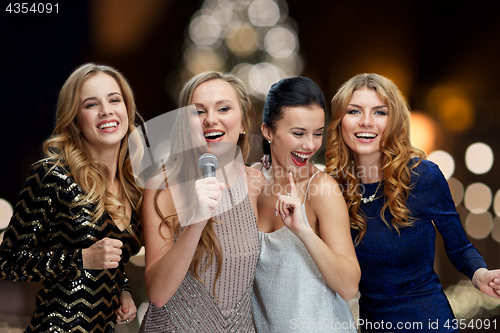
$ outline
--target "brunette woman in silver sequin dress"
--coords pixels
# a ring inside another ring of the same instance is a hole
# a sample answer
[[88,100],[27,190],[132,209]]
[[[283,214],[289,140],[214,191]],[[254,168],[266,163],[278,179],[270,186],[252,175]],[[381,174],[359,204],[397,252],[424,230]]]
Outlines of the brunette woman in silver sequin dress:
[[[255,269],[260,251],[256,221],[258,196],[264,183],[263,175],[257,170],[247,167],[243,163],[248,151],[250,101],[242,82],[232,75],[215,72],[206,72],[195,77],[186,83],[180,95],[180,107],[195,104],[194,121],[189,126],[198,125],[203,143],[220,161],[215,177],[201,178],[197,155],[206,152],[186,149],[184,153],[171,156],[159,170],[166,170],[153,178],[145,191],[143,207],[143,217],[146,253],[145,281],[150,304],[141,327],[141,332],[254,332],[254,327],[251,309],[251,295]],[[177,128],[178,134],[171,137],[173,141],[179,141],[172,146],[186,144],[197,129],[187,127],[183,129]],[[171,184],[188,182],[196,178],[192,196],[187,194],[188,202],[179,204],[178,198],[186,194]],[[178,119],[179,127],[183,120],[182,115]],[[158,187],[152,186],[158,179]],[[189,211],[185,219],[184,211]],[[193,206],[189,208],[192,199]]]

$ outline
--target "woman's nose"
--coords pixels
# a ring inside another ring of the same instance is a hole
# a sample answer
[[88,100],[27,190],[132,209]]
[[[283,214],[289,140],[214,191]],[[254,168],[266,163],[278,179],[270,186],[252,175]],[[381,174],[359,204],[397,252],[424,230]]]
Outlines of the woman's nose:
[[219,121],[217,116],[215,112],[208,111],[203,121],[203,124],[206,126],[212,126],[217,125]]
[[369,127],[373,126],[373,122],[372,115],[370,114],[363,114],[360,120],[360,126],[367,127]]
[[106,116],[113,113],[111,106],[109,106],[105,103],[102,103],[100,109],[100,115],[102,116]]

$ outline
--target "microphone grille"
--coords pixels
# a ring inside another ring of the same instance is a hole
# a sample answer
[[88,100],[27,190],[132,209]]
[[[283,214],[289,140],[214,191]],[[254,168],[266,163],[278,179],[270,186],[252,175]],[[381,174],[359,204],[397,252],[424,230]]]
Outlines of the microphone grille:
[[212,164],[214,167],[214,169],[217,169],[218,165],[218,161],[216,156],[210,153],[204,153],[199,159],[198,165],[201,170],[205,164]]

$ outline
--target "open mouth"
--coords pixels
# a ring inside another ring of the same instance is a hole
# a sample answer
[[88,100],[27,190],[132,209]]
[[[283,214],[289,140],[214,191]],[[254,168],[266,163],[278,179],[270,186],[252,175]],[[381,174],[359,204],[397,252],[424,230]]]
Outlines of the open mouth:
[[296,152],[292,152],[291,155],[292,161],[298,166],[304,166],[311,155],[309,152],[309,154],[305,154]]
[[356,138],[363,140],[371,140],[375,139],[378,135],[374,133],[368,132],[358,132],[360,133],[355,133]]
[[97,126],[101,130],[113,130],[117,128],[118,124],[118,122],[113,121],[109,122],[103,123]]
[[221,131],[212,131],[208,132],[205,132],[204,135],[206,140],[209,141],[217,141],[222,138],[225,134],[225,132]]

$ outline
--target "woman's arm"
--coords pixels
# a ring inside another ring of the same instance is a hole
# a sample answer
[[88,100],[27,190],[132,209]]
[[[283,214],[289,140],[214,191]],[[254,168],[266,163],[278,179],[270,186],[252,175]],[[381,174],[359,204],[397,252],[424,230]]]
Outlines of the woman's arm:
[[52,163],[42,162],[34,166],[27,179],[21,192],[8,228],[5,233],[0,249],[0,279],[6,279],[16,281],[24,281],[43,282],[49,280],[78,279],[83,271],[83,265],[81,249],[63,249],[51,250],[41,247],[42,242],[51,238],[52,227],[51,223],[56,217],[59,194],[60,189],[65,190],[68,184],[66,175],[59,172],[61,168],[56,169],[47,174],[48,170],[52,167]]
[[[144,193],[142,213],[146,254],[145,255],[145,281],[148,298],[155,306],[160,307],[167,303],[179,287],[187,273],[194,255],[202,232],[208,220],[220,201],[222,189],[224,185],[219,183],[214,176],[196,181],[195,190],[198,202],[193,218],[193,223],[185,226],[174,244],[174,231],[164,223],[154,208],[156,189],[147,189]],[[170,189],[161,190],[157,198],[158,204],[164,217],[176,212]]]
[[327,284],[345,300],[351,299],[356,295],[361,274],[350,233],[349,219],[346,205],[338,185],[334,179],[323,173],[319,173],[311,182],[310,197],[306,204],[317,219],[319,236],[314,231],[311,227],[307,226],[303,220],[301,204],[300,200],[296,195],[296,191],[292,176],[288,175],[292,188],[291,197],[281,195],[278,200],[276,208],[278,213],[285,217],[284,222],[287,227],[299,237],[306,247],[321,273]]
[[469,277],[476,288],[487,295],[500,299],[500,270],[488,270],[482,256],[470,242],[467,237],[459,216],[457,212],[446,180],[437,166],[431,162],[425,161],[429,168],[423,171],[421,176],[417,183],[416,189],[425,191],[425,195],[418,195],[421,201],[421,206],[425,208],[428,220],[432,220],[438,231],[442,235],[446,252],[451,262],[460,272]]

